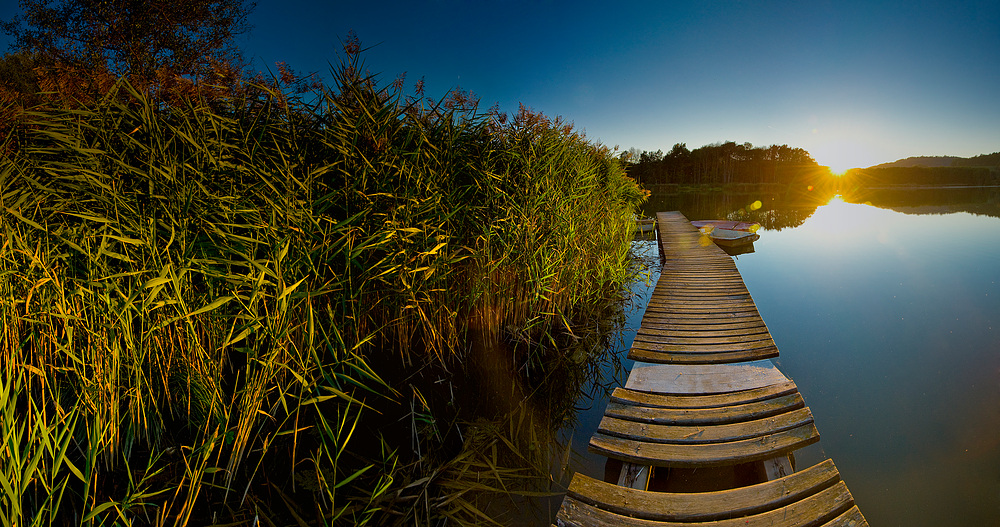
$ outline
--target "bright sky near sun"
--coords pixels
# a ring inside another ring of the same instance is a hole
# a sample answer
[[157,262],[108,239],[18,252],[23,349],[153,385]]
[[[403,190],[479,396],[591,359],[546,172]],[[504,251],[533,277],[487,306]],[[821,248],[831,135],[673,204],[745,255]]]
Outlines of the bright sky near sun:
[[[256,69],[273,69],[275,61],[284,61],[297,71],[327,73],[341,53],[341,40],[353,29],[366,48],[365,65],[387,84],[405,71],[408,90],[423,76],[429,96],[440,97],[457,86],[479,95],[485,108],[499,102],[502,111],[515,111],[519,102],[551,116],[561,115],[586,131],[588,137],[614,147],[668,151],[675,142],[692,148],[729,140],[757,145],[785,144],[806,149],[821,163],[837,171],[922,155],[970,156],[1000,151],[1000,4],[996,0],[931,2],[815,1],[753,2],[703,0],[683,2],[506,1],[417,0],[362,2],[326,2],[299,0],[259,0],[250,22],[255,27],[240,43]],[[12,7],[2,7],[0,18],[9,18]]]

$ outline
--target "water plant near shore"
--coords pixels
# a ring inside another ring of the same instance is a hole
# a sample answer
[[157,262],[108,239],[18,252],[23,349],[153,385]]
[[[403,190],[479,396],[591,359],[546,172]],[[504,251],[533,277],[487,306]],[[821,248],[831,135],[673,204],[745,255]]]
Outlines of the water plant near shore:
[[472,339],[511,344],[491,349],[517,354],[497,363],[536,369],[558,340],[576,338],[572,321],[582,307],[614,297],[629,278],[628,250],[635,209],[645,196],[610,154],[560,122],[523,109],[508,121],[495,112],[480,113],[465,95],[436,101],[403,97],[397,86],[381,87],[365,70],[355,52],[335,72],[335,87],[309,101],[289,96],[274,85],[210,100],[191,95],[164,102],[121,78],[111,89],[83,105],[49,105],[25,113],[6,139],[17,145],[0,159],[0,411],[1,526],[52,523],[179,525],[213,523],[361,524],[384,518],[419,478],[403,477],[399,438],[358,441],[375,409],[401,407],[422,388],[397,385],[389,372],[434,363],[444,370],[465,367]]

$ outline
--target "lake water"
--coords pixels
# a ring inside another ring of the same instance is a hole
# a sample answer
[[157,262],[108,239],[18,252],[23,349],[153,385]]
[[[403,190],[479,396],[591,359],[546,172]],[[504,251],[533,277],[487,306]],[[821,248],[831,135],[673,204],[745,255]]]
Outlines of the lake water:
[[[655,199],[648,210],[680,210],[691,219],[746,216],[765,224],[753,253],[737,256],[737,265],[779,349],[780,357],[774,361],[782,372],[795,381],[813,413],[821,436],[819,453],[833,459],[870,524],[878,526],[1000,525],[1000,217],[1000,192],[996,188],[908,192],[876,192],[844,198],[761,196],[762,209],[753,210],[754,193],[694,197],[687,195]],[[606,400],[584,401],[572,437],[575,458],[571,468],[602,478],[603,458],[586,453],[586,443],[599,422]],[[630,314],[623,355],[639,323],[651,286],[636,284],[637,308]],[[639,252],[656,250],[652,242],[636,242]],[[615,369],[608,367],[605,381],[614,381]]]

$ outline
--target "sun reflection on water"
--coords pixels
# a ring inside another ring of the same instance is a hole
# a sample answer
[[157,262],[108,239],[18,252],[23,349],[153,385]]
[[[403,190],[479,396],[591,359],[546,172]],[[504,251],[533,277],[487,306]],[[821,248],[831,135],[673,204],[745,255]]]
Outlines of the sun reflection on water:
[[835,195],[824,205],[819,206],[809,220],[807,224],[810,229],[824,235],[844,235],[879,229],[881,223],[885,221],[885,212],[869,205],[849,203],[845,201],[841,195]]

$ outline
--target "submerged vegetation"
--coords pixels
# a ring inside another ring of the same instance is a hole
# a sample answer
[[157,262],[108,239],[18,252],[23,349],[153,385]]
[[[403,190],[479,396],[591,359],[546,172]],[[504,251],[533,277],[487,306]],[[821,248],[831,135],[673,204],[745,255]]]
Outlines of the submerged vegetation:
[[[489,515],[475,495],[508,488],[499,476],[526,474],[503,459],[522,455],[516,441],[546,449],[552,437],[539,437],[524,409],[560,364],[582,364],[600,336],[579,322],[620,319],[620,308],[607,307],[634,273],[628,258],[635,211],[646,196],[609,149],[590,142],[566,124],[523,109],[514,116],[480,111],[469,93],[457,91],[438,101],[402,94],[401,81],[384,87],[364,71],[355,43],[334,75],[335,87],[296,97],[278,82],[225,92],[174,91],[168,99],[122,77],[84,98],[50,100],[26,111],[8,105],[0,163],[0,433],[0,525],[77,524],[102,525],[434,523],[435,518],[489,522]],[[464,377],[508,393],[483,393],[475,412],[517,415],[504,431],[456,411],[454,390]],[[544,398],[546,416],[565,420],[568,405]]]

